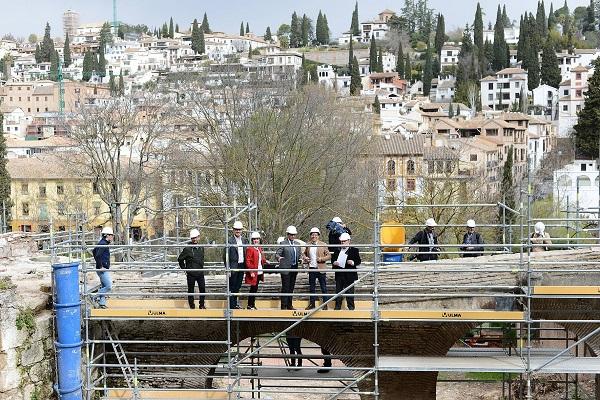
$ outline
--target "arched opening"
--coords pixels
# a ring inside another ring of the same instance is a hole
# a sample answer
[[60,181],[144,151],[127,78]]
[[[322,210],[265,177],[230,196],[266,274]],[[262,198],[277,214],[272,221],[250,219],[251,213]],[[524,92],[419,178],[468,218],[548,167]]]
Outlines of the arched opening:
[[585,176],[579,176],[577,179],[577,186],[581,188],[591,186],[591,181],[589,177]]
[[558,178],[558,185],[563,188],[570,188],[572,185],[572,179],[567,175],[563,175]]
[[407,174],[415,174],[415,162],[412,160],[408,160],[407,165]]
[[396,164],[394,160],[388,160],[387,165],[387,174],[390,175],[395,175],[396,173]]

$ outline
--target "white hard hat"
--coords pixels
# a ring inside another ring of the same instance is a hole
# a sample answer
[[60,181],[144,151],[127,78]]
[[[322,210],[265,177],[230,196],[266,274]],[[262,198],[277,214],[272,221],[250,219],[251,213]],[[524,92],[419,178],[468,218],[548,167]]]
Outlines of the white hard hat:
[[233,229],[241,229],[239,230],[243,229],[243,225],[241,221],[235,221],[233,225]]
[[260,233],[256,231],[251,233],[251,239],[260,239],[261,237]]
[[340,241],[350,240],[351,238],[351,236],[346,232],[345,232],[341,234],[339,238]]
[[537,222],[534,227],[535,231],[535,233],[539,234],[543,234],[545,230],[545,226],[543,222],[539,221],[541,222]]
[[297,230],[295,226],[291,225],[287,227],[286,232],[288,234],[296,235],[297,234]]
[[469,219],[467,222],[467,227],[471,228],[475,228],[476,226],[476,224],[474,220],[473,219]]
[[437,225],[437,224],[433,218],[430,218],[426,220],[425,225],[428,227],[436,227]]
[[281,244],[285,239],[284,237],[278,237],[277,242],[277,244]]
[[320,231],[318,227],[314,227],[313,228],[312,227],[310,231],[311,235],[312,233],[316,233],[320,235]]
[[113,230],[111,227],[104,227],[101,232],[102,235],[114,235]]
[[200,234],[198,229],[192,229],[189,234],[189,237],[190,239],[198,237]]
[[342,223],[342,219],[339,217],[334,217],[332,220],[334,222],[342,224],[340,223]]

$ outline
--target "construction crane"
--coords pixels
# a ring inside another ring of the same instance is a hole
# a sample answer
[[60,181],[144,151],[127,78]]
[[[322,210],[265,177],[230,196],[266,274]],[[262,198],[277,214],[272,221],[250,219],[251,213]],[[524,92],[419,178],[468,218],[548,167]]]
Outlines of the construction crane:
[[65,100],[64,98],[65,94],[63,74],[62,69],[63,63],[59,56],[58,65],[57,79],[59,86],[59,114],[61,118],[64,117]]
[[118,31],[117,12],[117,0],[113,0],[113,33],[115,36],[118,35]]

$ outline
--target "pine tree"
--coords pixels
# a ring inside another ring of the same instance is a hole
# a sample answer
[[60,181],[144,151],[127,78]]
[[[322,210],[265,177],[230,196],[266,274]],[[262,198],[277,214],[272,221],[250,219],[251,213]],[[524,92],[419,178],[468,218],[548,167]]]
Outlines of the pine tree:
[[84,56],[83,65],[82,79],[84,82],[88,82],[91,78],[93,70],[93,65],[92,54],[90,51],[86,51]]
[[[99,34],[99,46],[103,48],[107,48],[105,47],[113,44],[114,40],[113,40],[111,23],[105,22],[102,26],[101,30]],[[165,35],[162,36],[165,37]]]
[[550,10],[548,16],[548,29],[551,30],[555,28],[556,22],[556,17],[554,13],[553,7],[553,3],[551,2]]
[[371,72],[372,73],[376,72],[378,68],[377,59],[377,49],[376,40],[372,37],[370,42],[369,59],[369,68]]
[[71,63],[72,62],[70,44],[69,35],[67,31],[66,35],[63,50],[63,65],[64,67],[68,67]]
[[[502,193],[503,199],[501,199],[507,207],[514,209],[515,205],[515,200],[514,196],[515,190],[513,176],[513,155],[514,151],[513,146],[510,146],[507,156],[506,160],[503,166],[503,172],[501,184],[501,189],[500,193]],[[506,223],[512,224],[512,223],[515,218],[514,214],[510,213],[506,213]],[[503,213],[500,210],[499,217],[499,221],[504,221]]]
[[383,54],[382,49],[380,46],[378,50],[377,63],[377,72],[383,73]]
[[412,68],[410,60],[409,54],[407,54],[406,57],[404,74],[405,78],[408,81],[409,85],[412,81]]
[[98,56],[97,54],[92,52],[91,54],[92,64],[92,71],[98,74],[100,69],[99,66],[99,61]]
[[438,14],[436,30],[435,39],[435,44],[436,56],[440,56],[443,46],[446,40],[445,27],[445,23],[443,14]]
[[315,35],[316,33],[316,41],[318,45],[322,45],[325,44],[323,34],[324,36],[324,31],[323,33],[324,27],[323,15],[320,9],[319,12],[317,19],[316,26],[315,31],[316,29]]
[[[574,137],[576,152],[578,156],[588,159],[596,159],[599,155],[599,141],[598,128],[600,125],[600,113],[597,112],[600,110],[600,74],[595,73],[588,79],[588,88],[586,95],[583,109],[578,113],[578,121],[574,128]],[[592,63],[596,71],[600,71],[600,58],[596,58]]]
[[205,12],[203,17],[202,24],[202,28],[204,33],[208,34],[212,33],[207,16],[207,13]]
[[240,36],[245,36],[245,33],[244,24],[242,20],[240,27]]
[[100,77],[104,78],[106,75],[106,61],[104,51],[102,48],[99,48],[98,55],[98,70],[97,72]]
[[350,95],[354,96],[359,95],[362,88],[358,59],[354,56],[352,63],[351,72]]
[[561,81],[561,74],[559,65],[558,60],[554,46],[550,37],[548,37],[544,45],[542,54],[541,75],[541,80],[542,84],[546,84],[553,87],[558,89],[559,85]]
[[124,96],[125,94],[125,88],[123,74],[121,70],[119,77],[119,83],[118,90],[119,96]]
[[485,70],[482,70],[482,74],[488,73],[487,72],[487,71],[494,62],[494,48],[492,43],[487,39],[486,40],[484,44],[484,51],[486,62],[486,66]]
[[520,29],[518,41],[517,46],[517,60],[523,60],[523,50],[524,38],[526,34],[527,30],[526,23],[527,20],[521,14],[520,23]]
[[506,5],[503,5],[502,14],[502,23],[504,28],[508,28],[511,26],[511,22],[507,14],[506,9]]
[[54,51],[51,57],[50,62],[49,79],[53,81],[57,81],[58,79],[58,72],[59,56],[57,51]]
[[309,40],[310,22],[306,14],[304,14],[302,19],[301,26],[301,44],[304,48],[305,47],[309,45]]
[[323,17],[324,31],[323,29],[325,42],[324,44],[329,44],[330,42],[330,30],[328,24],[327,16],[324,14],[323,13]]
[[42,62],[50,62],[52,55],[55,50],[53,41],[51,38],[51,29],[49,23],[47,23],[45,28],[45,32],[43,40],[41,46],[41,56]]
[[252,49],[252,45],[250,45],[249,48],[248,55],[248,59],[251,59],[252,58],[252,54],[253,50]]
[[176,33],[180,33],[180,29],[178,23],[175,25],[175,31]]
[[348,66],[349,70],[351,70],[354,57],[353,48],[353,41],[351,38],[349,45],[349,53]]
[[404,62],[405,62],[404,58],[403,49],[401,41],[400,40],[397,54],[396,65],[396,71],[398,74],[399,78],[404,78]]
[[299,47],[300,42],[301,38],[301,27],[296,12],[294,11],[292,15],[290,27],[290,43],[289,43],[291,48],[295,48]]
[[433,78],[432,59],[432,52],[430,47],[427,48],[424,70],[423,71],[423,93],[426,97],[430,94],[431,82]]
[[493,45],[494,49],[494,57],[493,68],[497,71],[502,69],[507,66],[506,54],[506,45],[504,35],[504,27],[500,5],[498,5],[497,15],[496,22],[494,29],[494,41]]
[[112,72],[110,72],[109,77],[109,88],[111,97],[115,97],[117,94],[117,88],[114,76]]
[[[6,209],[7,218],[12,204],[10,196],[11,194],[11,178],[7,168],[8,159],[7,156],[6,143],[6,139],[5,135],[0,133],[0,213],[4,212],[2,208]],[[4,126],[3,125],[3,115],[4,114],[0,113],[0,127]],[[6,221],[2,222],[7,225]]]
[[356,1],[355,6],[355,8],[352,15],[352,18],[350,30],[352,35],[357,37],[360,33],[359,19],[358,10],[358,1]]
[[530,91],[538,87],[540,82],[540,69],[539,58],[537,49],[532,46],[529,55],[529,59],[527,67],[528,77],[528,88]]
[[165,22],[162,27],[161,32],[162,39],[163,38],[168,38],[170,37],[169,33],[169,29],[167,23]]
[[536,15],[536,21],[537,31],[541,39],[542,38],[546,38],[548,34],[548,23],[546,18],[545,9],[543,1],[538,1],[538,7]]
[[376,95],[374,100],[373,107],[373,111],[374,113],[379,115],[381,112],[381,105],[379,100],[378,95]]
[[482,52],[484,44],[483,35],[483,20],[481,7],[478,1],[476,10],[474,23],[473,28],[473,33],[474,45]]
[[194,19],[192,27],[191,40],[191,45],[192,49],[196,54],[200,54],[202,45],[201,31],[198,25],[198,23],[197,19]]
[[174,35],[175,31],[173,18],[171,17],[170,19],[168,32],[169,38],[174,38]]
[[204,31],[201,27],[199,30],[199,37],[198,46],[199,44],[198,53],[200,54],[204,54],[205,52],[205,40]]
[[35,53],[34,55],[36,63],[40,63],[43,62],[42,58],[42,54],[40,45],[38,44],[37,43]]
[[267,27],[266,30],[266,32],[264,36],[264,40],[268,42],[271,42],[272,40],[272,35],[270,27]]
[[247,21],[246,23],[246,27],[245,32],[246,34],[250,33],[249,23]]

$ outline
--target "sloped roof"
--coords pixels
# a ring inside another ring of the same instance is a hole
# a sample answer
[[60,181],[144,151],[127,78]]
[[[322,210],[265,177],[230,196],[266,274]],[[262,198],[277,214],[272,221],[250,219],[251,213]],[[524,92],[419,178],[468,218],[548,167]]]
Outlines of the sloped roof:
[[571,69],[571,72],[588,72],[588,68],[581,65],[579,65],[574,68]]
[[504,69],[499,71],[495,74],[525,74],[526,72],[526,71],[520,68],[506,68]]
[[424,160],[454,160],[459,159],[459,151],[451,149],[451,148],[443,146],[444,147],[426,147],[424,153]]
[[28,158],[16,158],[8,160],[7,167],[9,173],[12,179],[31,179],[35,180],[50,179],[87,179],[81,171],[66,167],[65,159],[63,159],[54,154],[38,154]]
[[487,76],[483,78],[479,81],[496,81],[496,78],[492,76]]
[[424,138],[420,135],[416,135],[412,138],[408,139],[401,135],[388,135],[389,139],[386,139],[386,136],[373,136],[371,139],[370,153],[373,155],[422,155],[424,150]]

